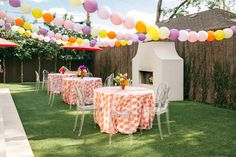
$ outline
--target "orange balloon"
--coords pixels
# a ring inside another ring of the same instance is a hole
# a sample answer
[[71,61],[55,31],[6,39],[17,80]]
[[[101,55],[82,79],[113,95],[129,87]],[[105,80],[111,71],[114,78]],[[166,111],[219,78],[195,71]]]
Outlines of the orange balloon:
[[108,35],[109,39],[113,39],[116,38],[116,33],[112,31],[108,33]]
[[208,39],[206,40],[210,41],[214,41],[215,40],[215,36],[213,31],[208,31]]
[[73,43],[70,42],[69,41],[68,46],[73,46]]
[[17,18],[15,21],[15,22],[17,26],[23,26],[24,22],[24,20],[20,18]]
[[147,29],[147,27],[144,21],[138,21],[135,26],[135,28],[137,31],[137,32],[141,33],[145,33]]
[[54,18],[52,14],[50,13],[45,13],[44,15],[43,13],[43,18],[46,23],[48,23],[52,22]]
[[75,43],[76,39],[76,38],[72,36],[73,37],[70,37],[68,41],[71,43]]
[[116,47],[120,47],[121,45],[120,41],[116,41],[115,44]]

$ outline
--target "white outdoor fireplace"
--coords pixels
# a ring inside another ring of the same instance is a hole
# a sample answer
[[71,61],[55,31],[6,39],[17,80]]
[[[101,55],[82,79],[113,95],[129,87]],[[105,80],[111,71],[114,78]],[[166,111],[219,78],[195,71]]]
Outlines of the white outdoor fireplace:
[[183,100],[183,64],[183,60],[176,51],[174,42],[150,42],[146,43],[139,43],[138,50],[136,55],[132,61],[132,78],[134,86],[140,86],[150,88],[154,90],[156,95],[157,89],[160,83],[164,82],[168,83],[169,87],[170,87],[169,100],[174,101]]

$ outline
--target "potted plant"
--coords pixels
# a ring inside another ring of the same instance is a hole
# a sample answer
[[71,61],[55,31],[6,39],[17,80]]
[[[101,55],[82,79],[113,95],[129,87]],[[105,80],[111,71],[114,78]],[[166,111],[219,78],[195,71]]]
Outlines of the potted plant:
[[115,78],[114,80],[118,86],[120,86],[123,91],[125,88],[125,86],[128,86],[128,82],[129,82],[128,78],[128,74],[127,73],[123,74],[119,73]]
[[77,73],[79,77],[81,77],[82,80],[83,78],[83,77],[87,76],[88,71],[89,73],[88,67],[87,67],[83,65],[79,66]]

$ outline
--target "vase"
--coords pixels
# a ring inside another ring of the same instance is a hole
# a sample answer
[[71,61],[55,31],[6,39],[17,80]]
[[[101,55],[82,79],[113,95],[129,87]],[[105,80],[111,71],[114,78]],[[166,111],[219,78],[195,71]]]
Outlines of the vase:
[[122,90],[126,89],[125,88],[125,84],[122,84],[120,85]]

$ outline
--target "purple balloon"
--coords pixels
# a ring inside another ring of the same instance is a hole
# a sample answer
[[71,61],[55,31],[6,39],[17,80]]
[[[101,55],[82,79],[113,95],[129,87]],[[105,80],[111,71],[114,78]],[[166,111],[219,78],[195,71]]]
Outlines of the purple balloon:
[[169,39],[172,40],[177,40],[179,36],[179,31],[176,29],[172,29],[171,28],[170,33]]
[[96,45],[97,41],[95,40],[91,40],[90,42],[90,46],[93,47]]
[[47,33],[48,32],[47,29],[43,28],[38,32],[42,35],[45,36]]
[[139,42],[139,41],[135,39],[133,40],[132,41],[133,44],[138,44]]
[[9,3],[11,6],[16,8],[21,6],[21,1],[19,0],[9,0]]
[[137,38],[141,41],[144,41],[146,39],[146,35],[144,34],[139,34],[139,38]]
[[96,1],[97,0],[85,0],[85,1],[83,5],[84,9],[89,13],[93,13],[93,12],[97,11],[98,7],[98,5]]
[[82,30],[83,34],[86,34],[87,35],[91,33],[91,30],[89,26],[83,26]]
[[231,28],[233,32],[234,35],[236,35],[236,25],[234,26],[231,27]]
[[50,39],[51,44],[52,43],[55,43],[56,41],[56,39],[54,37]]
[[6,29],[11,29],[11,24],[9,23],[5,23],[5,25],[4,25]]

